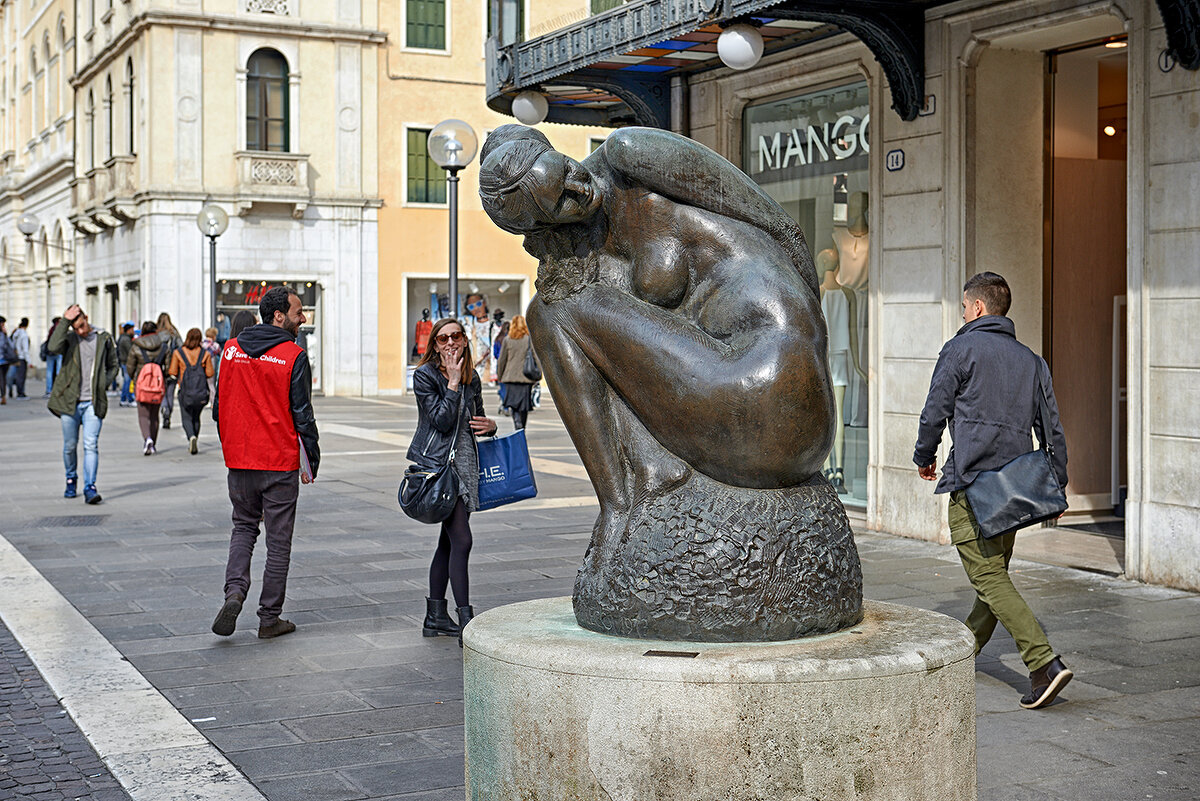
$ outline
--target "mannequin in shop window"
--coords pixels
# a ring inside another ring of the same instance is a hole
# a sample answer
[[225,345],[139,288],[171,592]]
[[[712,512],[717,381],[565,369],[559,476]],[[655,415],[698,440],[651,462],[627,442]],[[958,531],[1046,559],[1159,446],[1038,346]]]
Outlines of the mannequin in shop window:
[[864,289],[868,282],[868,192],[854,192],[849,195],[847,207],[847,221],[845,226],[835,227],[832,236],[838,254],[839,266],[838,283],[842,286],[857,291]]
[[845,429],[844,409],[846,390],[852,377],[851,369],[865,380],[859,361],[859,350],[857,320],[857,297],[855,292],[841,285],[839,281],[839,255],[834,249],[825,249],[816,255],[816,270],[821,279],[820,292],[822,309],[825,316],[829,335],[829,361],[830,379],[834,392],[836,415],[833,446],[822,472],[840,494],[845,494],[844,461]]

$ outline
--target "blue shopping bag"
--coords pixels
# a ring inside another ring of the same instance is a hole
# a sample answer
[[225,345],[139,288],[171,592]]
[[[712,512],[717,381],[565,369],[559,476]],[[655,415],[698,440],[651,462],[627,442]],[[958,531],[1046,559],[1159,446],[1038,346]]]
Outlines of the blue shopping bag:
[[502,437],[480,440],[477,445],[479,458],[479,510],[486,510],[537,496],[537,491],[524,429]]

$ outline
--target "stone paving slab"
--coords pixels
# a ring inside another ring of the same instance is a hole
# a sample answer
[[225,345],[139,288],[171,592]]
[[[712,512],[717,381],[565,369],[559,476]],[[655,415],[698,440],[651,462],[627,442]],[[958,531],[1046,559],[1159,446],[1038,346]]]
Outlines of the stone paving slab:
[[[428,564],[437,533],[400,515],[394,495],[416,413],[409,399],[318,399],[324,458],[318,484],[302,488],[285,615],[300,625],[297,634],[270,642],[257,641],[252,603],[233,638],[216,638],[207,629],[219,604],[230,517],[223,468],[211,423],[205,420],[199,456],[188,456],[181,431],[164,431],[158,457],[142,457],[134,410],[113,408],[101,434],[100,507],[62,499],[58,422],[34,402],[0,409],[0,449],[21,468],[7,472],[0,504],[0,531],[152,684],[271,801],[341,799],[440,801],[463,799],[461,654],[453,638],[424,639],[419,634]],[[1068,799],[1124,801],[1149,797],[1192,801],[1200,795],[1200,599],[1196,595],[1017,559],[1013,576],[1076,676],[1060,701],[1040,712],[1021,711],[1015,703],[1029,681],[1010,637],[1000,631],[976,662],[979,797],[985,801]],[[550,404],[532,415],[528,435],[538,466],[539,497],[529,503],[473,515],[472,600],[478,610],[526,599],[569,594],[597,511],[568,437]],[[974,598],[950,547],[859,531],[867,597],[919,606],[962,619]],[[67,515],[87,517],[84,527],[59,525]],[[263,556],[258,552],[252,572],[257,583]]]

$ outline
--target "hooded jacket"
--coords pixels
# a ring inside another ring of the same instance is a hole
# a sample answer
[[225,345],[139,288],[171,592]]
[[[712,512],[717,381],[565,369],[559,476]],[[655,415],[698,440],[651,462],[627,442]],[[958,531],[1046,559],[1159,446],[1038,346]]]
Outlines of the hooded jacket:
[[156,332],[139,337],[132,341],[126,363],[126,367],[132,381],[135,385],[141,368],[147,363],[156,362],[165,369],[167,358],[165,350],[167,346],[163,335]]
[[[1054,448],[1053,465],[1061,486],[1067,486],[1067,451],[1049,370],[1044,360],[1015,338],[1015,326],[1009,318],[997,315],[986,315],[964,325],[941,349],[921,418],[913,460],[920,468],[934,463],[944,427],[949,427],[952,445],[935,493],[943,493],[963,489],[971,484],[980,472],[997,469],[1033,448],[1030,432],[1035,429],[1040,443],[1049,440]],[[1038,414],[1038,382],[1039,376],[1046,393],[1050,432],[1043,431]]]
[[[319,436],[311,400],[312,377],[310,364],[306,355],[302,353],[294,361],[290,377],[289,398],[293,426],[303,445],[311,465],[313,478],[317,473],[320,459]],[[244,329],[236,338],[237,346],[251,358],[257,359],[275,347],[286,342],[295,342],[295,337],[284,329],[270,324],[257,324]],[[212,405],[212,417],[218,424],[218,434],[220,434],[219,402],[221,382],[219,377]],[[236,340],[231,340],[226,346],[225,355],[232,356],[229,344]]]

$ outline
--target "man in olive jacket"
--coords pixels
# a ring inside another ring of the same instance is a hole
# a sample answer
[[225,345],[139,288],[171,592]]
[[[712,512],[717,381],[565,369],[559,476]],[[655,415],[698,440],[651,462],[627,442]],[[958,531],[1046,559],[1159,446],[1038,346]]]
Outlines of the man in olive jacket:
[[95,485],[98,467],[98,438],[108,405],[106,389],[111,384],[119,369],[115,342],[109,333],[92,327],[78,305],[73,305],[66,310],[50,335],[47,350],[52,355],[63,355],[61,371],[55,381],[48,403],[49,410],[61,419],[63,438],[63,455],[66,477],[65,498],[72,498],[77,496],[77,448],[81,427],[83,434],[84,456],[84,494],[87,504],[99,504],[102,499]]

